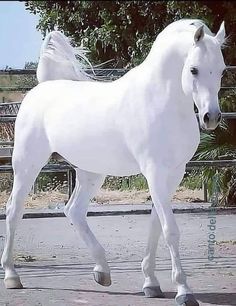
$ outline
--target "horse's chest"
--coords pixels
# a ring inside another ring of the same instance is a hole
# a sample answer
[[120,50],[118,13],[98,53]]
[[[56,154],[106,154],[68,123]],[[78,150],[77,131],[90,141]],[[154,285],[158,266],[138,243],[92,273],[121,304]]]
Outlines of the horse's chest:
[[128,134],[128,140],[133,150],[134,154],[139,158],[136,159],[150,158],[162,164],[164,164],[170,167],[175,167],[181,164],[187,163],[191,159],[195,152],[199,143],[200,136],[199,131],[198,124],[194,115],[192,117],[186,116],[166,115],[162,115],[157,116],[153,124],[140,125],[137,129],[130,129],[130,134]]
[[193,119],[184,117],[180,117],[176,119],[175,124],[169,134],[162,138],[163,143],[167,143],[168,148],[167,155],[170,155],[173,160],[176,164],[187,163],[193,156],[197,149],[200,139],[199,127],[195,118]]

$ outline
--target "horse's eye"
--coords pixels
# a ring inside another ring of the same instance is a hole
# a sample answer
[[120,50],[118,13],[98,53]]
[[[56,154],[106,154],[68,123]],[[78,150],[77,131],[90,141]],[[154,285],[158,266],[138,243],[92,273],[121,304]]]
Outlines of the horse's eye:
[[193,75],[197,75],[198,73],[198,69],[196,67],[192,67],[191,69],[190,67],[190,70]]

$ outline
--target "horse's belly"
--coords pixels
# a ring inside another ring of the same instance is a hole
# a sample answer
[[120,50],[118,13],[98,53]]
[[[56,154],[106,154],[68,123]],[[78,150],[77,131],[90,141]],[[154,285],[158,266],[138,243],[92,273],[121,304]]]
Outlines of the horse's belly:
[[75,166],[81,169],[88,171],[107,175],[122,176],[130,175],[140,173],[139,167],[136,161],[129,151],[125,144],[115,133],[111,135],[96,133],[96,135],[90,133],[82,128],[81,131],[74,132],[70,134],[66,132],[55,135],[50,139],[52,150],[58,153]]
[[115,154],[109,150],[106,151],[88,147],[82,147],[84,148],[78,149],[77,154],[71,154],[71,151],[65,150],[65,152],[62,152],[64,157],[74,165],[81,169],[92,172],[106,174],[104,175],[124,176],[129,175],[136,174],[140,172],[138,165],[132,158],[126,155],[119,152]]
[[140,173],[139,167],[135,160],[126,154],[119,152],[115,153],[108,149],[104,150],[101,150],[92,146],[87,146],[82,143],[77,143],[80,145],[76,147],[76,151],[72,148],[70,146],[57,150],[60,155],[61,155],[72,164],[81,169],[95,173],[99,173],[107,175],[122,176],[136,174]]

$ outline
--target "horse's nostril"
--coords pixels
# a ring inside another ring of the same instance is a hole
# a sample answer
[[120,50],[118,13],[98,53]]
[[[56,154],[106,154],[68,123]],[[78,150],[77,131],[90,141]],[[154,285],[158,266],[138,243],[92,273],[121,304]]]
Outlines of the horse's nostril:
[[220,112],[213,114],[212,114],[208,112],[203,116],[203,122],[207,125],[209,125],[211,121],[217,124],[221,121],[222,116]]
[[208,113],[206,113],[203,118],[203,120],[205,123],[209,123],[210,118],[210,114]]
[[219,123],[221,121],[222,115],[220,112],[217,117],[217,123]]

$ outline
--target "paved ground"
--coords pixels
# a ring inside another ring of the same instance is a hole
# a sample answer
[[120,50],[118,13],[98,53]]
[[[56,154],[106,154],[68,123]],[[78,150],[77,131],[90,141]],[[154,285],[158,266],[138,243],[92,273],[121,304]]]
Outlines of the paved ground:
[[[25,288],[21,290],[6,290],[3,285],[3,272],[0,268],[0,305],[21,306],[51,305],[62,306],[87,305],[92,306],[140,306],[153,305],[168,306],[175,305],[173,298],[175,290],[170,279],[171,274],[169,253],[161,238],[157,261],[157,274],[163,290],[166,294],[166,299],[145,299],[141,291],[143,279],[140,267],[140,263],[144,253],[147,237],[149,215],[126,215],[124,216],[109,216],[89,217],[89,222],[94,232],[107,250],[107,256],[111,266],[113,283],[111,287],[107,288],[102,287],[95,283],[91,272],[93,268],[94,263],[83,242],[77,236],[66,218],[24,219],[19,228],[16,240],[16,255],[19,273]],[[216,219],[216,237],[217,243],[214,247],[216,259],[212,262],[208,261],[208,227],[209,221],[208,214],[178,214],[176,217],[182,233],[181,253],[183,265],[188,275],[189,283],[194,290],[201,305],[236,305],[236,247],[235,242],[236,238],[235,229],[236,215],[219,215]],[[0,223],[0,254],[3,248],[5,231],[5,223],[3,219]]]

